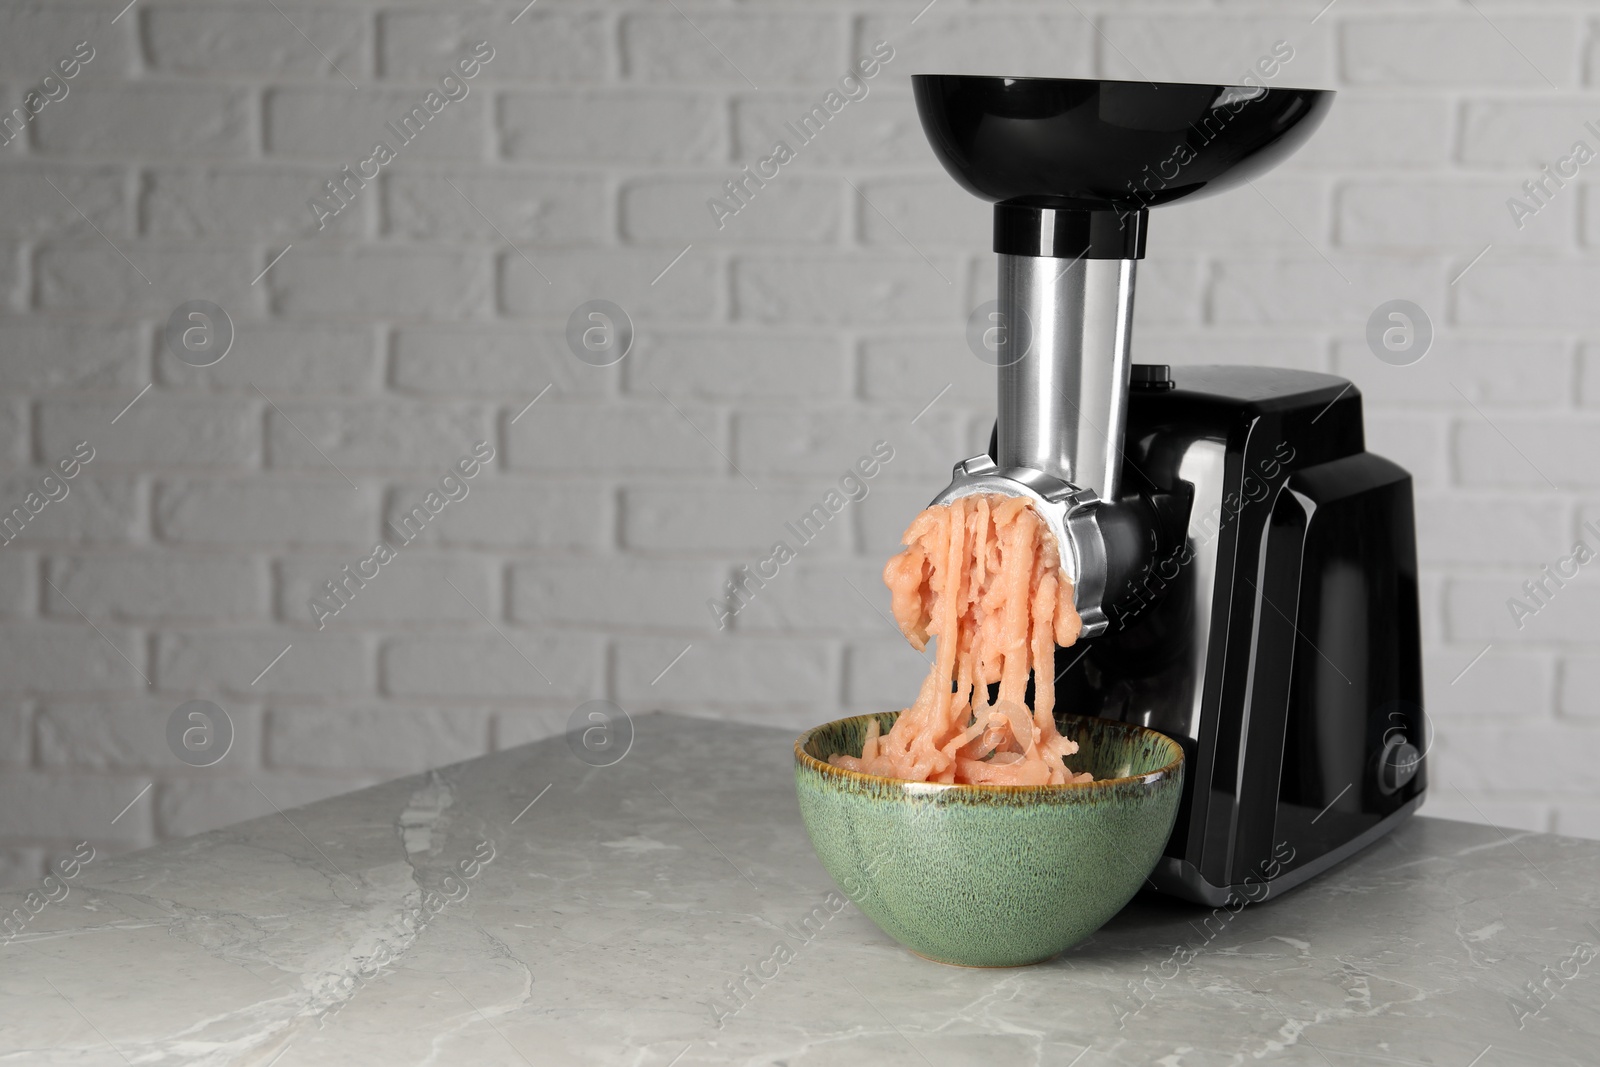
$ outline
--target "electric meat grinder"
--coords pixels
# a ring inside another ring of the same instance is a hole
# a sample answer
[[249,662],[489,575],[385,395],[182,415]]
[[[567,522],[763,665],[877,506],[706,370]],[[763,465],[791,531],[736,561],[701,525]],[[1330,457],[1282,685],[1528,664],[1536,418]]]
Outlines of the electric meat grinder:
[[1365,451],[1361,397],[1351,382],[1324,374],[1261,367],[1140,365],[1129,362],[1135,266],[1144,253],[1149,208],[1242,185],[1290,155],[1317,127],[1333,101],[1329,90],[918,74],[912,79],[921,123],[941,162],[963,187],[993,204],[999,295],[991,332],[998,371],[997,422],[988,453],[963,461],[935,504],[987,491],[1028,496],[1056,536],[1084,626],[1078,644],[1057,651],[1058,706],[1073,712],[1138,723],[1177,739],[1186,754],[1185,792],[1175,828],[1150,882],[1164,892],[1213,906],[1288,890],[1371,843],[1419,807],[1426,787],[1417,573],[1411,479],[1402,467]]

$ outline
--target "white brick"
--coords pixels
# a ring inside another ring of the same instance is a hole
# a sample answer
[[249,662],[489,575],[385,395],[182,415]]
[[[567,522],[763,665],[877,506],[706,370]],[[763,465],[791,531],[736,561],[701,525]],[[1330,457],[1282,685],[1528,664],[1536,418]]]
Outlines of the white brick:
[[1563,658],[1560,675],[1559,697],[1557,706],[1561,715],[1588,721],[1600,721],[1600,657],[1592,655],[1570,655]]
[[[1445,579],[1439,572],[1430,572],[1424,560],[1418,578],[1419,609],[1424,646],[1444,641],[1443,607]],[[1465,656],[1460,662],[1463,667],[1467,660]]]
[[[60,773],[10,773],[0,780],[0,810],[6,811],[8,824],[23,829],[32,837],[74,843],[90,837],[99,850],[100,844],[143,845],[151,843],[151,799],[147,794],[118,818],[119,813],[150,783],[148,778],[133,775],[109,777],[97,774],[68,774]],[[72,844],[64,844],[54,851],[70,853]]]
[[1597,65],[1597,58],[1600,58],[1600,48],[1597,48],[1597,42],[1590,36],[1585,43],[1585,53],[1581,62],[1586,76],[1585,81],[1587,85],[1594,85],[1600,76],[1600,65]]
[[[19,549],[13,549],[8,553],[0,553],[0,615],[16,617],[32,615],[39,601],[38,564],[34,556]],[[5,705],[0,701],[0,760],[4,760],[5,736]]]
[[74,85],[66,98],[41,110],[31,125],[34,146],[51,155],[81,155],[167,161],[175,157],[194,159],[248,155],[253,138],[253,107],[249,92],[241,88],[187,84],[134,84],[98,85],[85,82]]
[[142,386],[143,355],[149,343],[143,331],[130,325],[14,320],[0,321],[0,348],[7,356],[0,364],[0,389],[45,392],[76,389],[127,389],[130,399]]
[[785,143],[796,156],[788,168],[837,165],[858,168],[905,164],[929,167],[932,157],[909,95],[886,86],[886,74],[880,72],[867,98],[849,103],[817,132],[815,120],[807,133],[800,121],[822,105],[828,90],[821,87],[808,91],[773,90],[737,96],[733,104],[733,157],[741,161],[770,157],[777,142]]
[[628,392],[655,398],[657,386],[669,396],[733,401],[778,398],[790,400],[837,398],[847,387],[847,361],[844,346],[831,334],[794,331],[684,331],[640,329],[633,350],[621,365]]
[[[47,768],[76,768],[118,771],[169,771],[180,765],[168,743],[166,731],[169,718],[186,698],[138,696],[110,701],[49,701],[41,708],[37,720],[40,765]],[[261,711],[252,705],[229,702],[221,705],[234,731],[230,746],[210,773],[225,774],[260,764]]]
[[697,247],[672,264],[679,250],[655,249],[603,250],[570,250],[557,257],[548,253],[529,255],[543,276],[516,252],[503,253],[499,304],[508,315],[554,320],[563,324],[579,305],[594,299],[610,299],[624,309],[638,329],[645,320],[682,322],[707,319],[714,314],[718,301],[718,268],[710,256]]
[[23,397],[0,399],[0,460],[12,469],[24,465],[28,462],[30,448],[28,427],[27,404]]
[[[621,221],[623,235],[632,243],[691,241],[710,244],[769,243],[792,244],[834,244],[843,230],[843,194],[849,188],[834,180],[786,175],[782,171],[758,186],[759,177],[747,181],[737,172],[681,177],[639,179],[626,184],[622,190]],[[726,191],[723,182],[742,183],[744,203]],[[709,206],[712,200],[724,206],[720,213]]]
[[83,312],[99,312],[110,306],[125,312],[140,312],[165,319],[180,303],[195,299],[208,299],[222,306],[234,321],[255,316],[264,309],[263,294],[249,285],[263,265],[236,249],[202,249],[144,242],[124,242],[119,245],[122,256],[112,252],[97,238],[94,244],[49,245],[39,248],[35,255],[35,286],[40,304],[44,309]]
[[1415,501],[1419,557],[1432,566],[1445,564],[1530,565],[1536,567],[1570,550],[1570,507],[1564,500],[1517,497],[1468,497],[1458,492],[1447,496],[1436,493],[1419,494]]
[[6,678],[10,693],[40,692],[141,691],[146,683],[139,673],[150,674],[142,636],[130,629],[102,625],[100,634],[76,621],[56,623],[34,621],[26,624],[9,623],[0,628],[0,675]]
[[1455,447],[1460,480],[1468,485],[1518,485],[1548,489],[1547,478],[1557,486],[1600,486],[1600,472],[1590,459],[1600,445],[1600,419],[1547,416],[1541,417],[1490,415],[1492,425],[1477,413],[1462,416],[1455,433]]
[[[869,492],[891,473],[896,480],[921,476],[934,481],[960,459],[965,435],[964,419],[957,414],[935,408],[919,416],[915,407],[796,412],[792,410],[741,410],[734,418],[734,461],[751,476],[772,474],[838,481],[848,474],[860,478],[857,464],[864,463],[878,474],[864,482]],[[893,453],[888,461],[874,460],[874,450],[883,441]]]
[[[302,829],[306,826],[306,815],[292,809],[372,784],[373,778],[360,776],[314,777],[289,774],[251,775],[209,780],[191,780],[165,783],[157,790],[154,801],[157,825],[165,837],[185,837],[259,818],[269,818],[280,825],[286,816]],[[338,872],[308,844],[300,858],[330,879],[340,878]],[[286,826],[282,832],[301,845],[304,839]],[[151,802],[147,797],[141,807]]]
[[[1400,170],[1437,167],[1449,157],[1453,146],[1453,104],[1437,97],[1410,97],[1390,91],[1364,96],[1358,91],[1342,90],[1324,121],[1309,140],[1282,166],[1289,171],[1325,174],[1332,170]],[[1293,84],[1317,84],[1306,79]]]
[[1443,85],[1480,89],[1491,85],[1570,86],[1577,84],[1583,28],[1577,19],[1538,18],[1519,11],[1516,17],[1489,20],[1478,13],[1445,16],[1407,17],[1390,13],[1381,18],[1346,19],[1338,26],[1343,78],[1352,83],[1374,85]]
[[1596,508],[1593,504],[1580,504],[1577,517],[1578,529],[1575,533],[1581,533],[1586,530],[1591,523],[1600,527],[1600,508]]
[[15,767],[27,766],[34,758],[33,730],[34,706],[32,702],[8,697],[0,699],[0,766]]
[[[458,62],[472,55],[480,43],[489,42],[494,53],[468,84],[487,95],[486,81],[549,81],[565,83],[603,80],[608,72],[608,20],[604,14],[530,11],[520,14],[523,5],[486,7],[481,11],[387,12],[380,14],[383,74],[387,78],[433,83],[448,73],[459,73]],[[512,16],[518,16],[516,26],[508,25]]]
[[[29,153],[30,135],[26,127],[18,132],[9,133],[0,129],[0,137],[6,138],[0,145],[0,158],[10,166],[26,162]],[[0,87],[0,117],[13,113],[13,109],[22,106],[26,89],[21,88]],[[17,120],[13,118],[13,131],[15,131]]]
[[[487,159],[490,140],[490,108],[487,94],[474,92],[459,100],[447,102],[439,112],[431,115],[423,103],[429,92],[437,92],[436,85],[395,88],[367,86],[356,92],[341,82],[326,88],[277,88],[266,96],[265,129],[267,152],[273,156],[319,159],[330,163],[329,179],[344,163],[355,167],[372,156],[375,143],[386,143],[398,159],[389,166],[401,166],[423,159],[449,160],[457,164]],[[402,119],[412,115],[417,108],[430,117],[420,126],[402,127]]]
[[[1205,273],[1204,266],[1200,260],[1159,254],[1153,258],[1140,262],[1136,274],[1136,294],[1134,304],[1134,336],[1153,325],[1158,326],[1196,323],[1200,319]],[[994,298],[994,288],[986,274],[986,284],[973,306]]]
[[1552,829],[1555,833],[1593,840],[1600,839],[1600,806],[1591,802],[1577,801],[1556,804]]
[[261,460],[260,405],[255,400],[181,399],[147,395],[128,408],[129,400],[41,402],[37,407],[39,442],[44,456],[66,456],[82,439],[97,438],[106,444],[94,462],[105,465],[256,466]]
[[1338,244],[1357,247],[1455,250],[1466,244],[1480,249],[1484,244],[1558,246],[1573,246],[1576,235],[1577,198],[1570,194],[1553,201],[1519,229],[1506,206],[1507,198],[1519,194],[1507,179],[1460,184],[1430,180],[1425,182],[1385,180],[1352,183],[1339,190],[1337,212]]
[[924,326],[943,321],[956,328],[961,325],[955,314],[964,276],[960,262],[946,255],[935,258],[931,265],[909,252],[895,256],[876,255],[740,258],[733,265],[734,316],[739,319],[766,322],[843,325],[907,322]]
[[[1444,608],[1447,637],[1464,645],[1491,642],[1497,645],[1582,645],[1600,626],[1600,585],[1589,564],[1564,586],[1545,595],[1546,602],[1542,607],[1524,591],[1524,583],[1543,577],[1542,568],[1529,565],[1492,576],[1455,578],[1447,584]],[[1532,615],[1513,614],[1509,601],[1514,599],[1537,611]]]
[[1589,300],[1600,280],[1600,265],[1586,261],[1546,258],[1535,260],[1500,254],[1496,248],[1468,271],[1455,286],[1455,319],[1464,326],[1499,326],[1522,329],[1533,323],[1544,329],[1588,329],[1591,324]]
[[1525,830],[1535,832],[1549,832],[1552,819],[1551,805],[1545,802],[1502,799],[1473,790],[1464,795],[1435,781],[1431,783],[1422,811],[1428,817],[1495,826],[1506,831]]
[[795,551],[832,557],[849,552],[853,544],[854,504],[846,508],[804,547],[784,524],[798,521],[835,486],[818,482],[805,487],[767,485],[759,492],[738,478],[711,485],[684,481],[672,486],[649,485],[623,489],[623,542],[628,548],[648,550],[686,550],[733,553],[740,558],[754,559],[769,556],[775,541],[784,540]]
[[[1229,324],[1364,324],[1376,306],[1395,298],[1411,299],[1442,322],[1444,316],[1446,279],[1437,261],[1418,259],[1401,260],[1351,256],[1321,248],[1327,260],[1310,250],[1246,258],[1232,255],[1219,261],[1211,297],[1213,320]],[[1467,278],[1485,266],[1481,262]]]
[[269,613],[268,577],[264,561],[240,556],[216,556],[189,551],[181,552],[121,552],[49,558],[45,572],[51,584],[44,589],[45,612],[65,620],[76,620],[80,611],[91,618],[122,621],[187,619],[192,620],[265,620]]
[[94,54],[87,64],[82,64],[76,77],[67,82],[74,93],[84,79],[101,79],[128,74],[133,42],[132,20],[126,19],[114,26],[110,23],[116,12],[97,5],[53,3],[9,5],[0,16],[0,78],[35,85],[47,74],[60,74],[57,61],[72,58],[79,42],[90,41]]
[[[293,168],[257,163],[176,169],[153,168],[146,172],[141,192],[139,211],[146,234],[169,237],[286,241],[315,234],[325,226],[307,204],[311,199],[328,197],[323,184],[338,177],[333,168]],[[338,214],[339,232],[349,237],[371,231],[378,197],[370,181],[365,190],[356,189],[352,206]],[[280,265],[292,269],[292,261]]]
[[[398,545],[400,538],[392,533],[386,543],[398,548],[397,557],[382,565],[375,576],[363,579],[358,563],[369,556],[371,549],[339,556],[293,557],[279,563],[278,611],[285,620],[315,624],[320,614],[327,630],[348,632],[354,628],[418,624],[453,625],[480,621],[479,610],[496,617],[498,578],[489,562],[480,558],[447,556]],[[309,603],[315,596],[325,608],[340,607],[333,619],[311,609]],[[325,584],[331,581],[341,588],[343,607],[328,594]]]
[[[1270,87],[1328,85],[1332,79],[1334,46],[1331,34],[1306,27],[1308,16],[1298,13],[1269,16],[1175,15],[1110,17],[1100,21],[1105,37],[1100,60],[1106,76],[1130,80],[1185,81],[1206,84],[1240,84],[1247,74]],[[1272,61],[1280,41],[1292,48],[1291,59]],[[1080,34],[1089,29],[1079,20]]]
[[1586,780],[1593,745],[1600,737],[1593,731],[1538,723],[1520,722],[1514,725],[1482,725],[1457,723],[1438,735],[1432,753],[1440,776],[1452,786],[1469,792],[1480,791],[1489,793],[1506,792],[1505,767],[1536,767],[1547,780],[1572,784]]
[[[621,372],[615,368],[597,368],[579,361],[567,345],[564,329],[477,325],[469,327],[415,327],[399,329],[394,340],[394,385],[401,390],[434,396],[445,395],[489,396],[515,404],[518,410],[548,385],[555,386],[546,401],[562,396],[594,396],[605,392]],[[632,363],[636,356],[631,353],[626,362]]]
[[1334,353],[1333,372],[1357,381],[1369,408],[1430,407],[1464,409],[1463,394],[1474,403],[1491,410],[1500,407],[1547,407],[1572,390],[1574,362],[1566,343],[1515,336],[1498,339],[1440,333],[1442,324],[1435,322],[1435,338],[1428,354],[1419,362],[1401,367],[1380,362],[1364,340],[1340,340]]
[[953,327],[931,337],[898,335],[866,338],[861,344],[860,375],[862,393],[868,400],[923,404],[933,399],[948,383],[951,387],[929,411],[930,415],[949,406],[980,404],[992,419],[997,372],[993,365],[978,358],[966,345],[964,327]]
[[[1582,243],[1589,248],[1600,244],[1600,219],[1596,219],[1596,212],[1600,210],[1600,186],[1586,184],[1580,191],[1583,205],[1579,213],[1581,220]],[[1523,221],[1525,226],[1544,225],[1536,220],[1541,216],[1552,210],[1557,202],[1552,195],[1547,204],[1541,205],[1524,195],[1519,188],[1516,193],[1524,204],[1537,210],[1532,218],[1524,216]],[[1563,198],[1560,202],[1564,204],[1573,190],[1561,191],[1555,193]]]
[[269,767],[326,771],[379,770],[388,773],[413,773],[483,755],[488,751],[488,716],[482,709],[353,708],[286,708],[274,706],[267,719],[266,750]]
[[728,433],[719,414],[694,405],[677,404],[678,411],[652,392],[653,404],[612,402],[601,405],[584,405],[547,401],[506,427],[506,465],[512,469],[558,472],[565,470],[694,472],[709,473],[728,471]]
[[621,34],[624,68],[629,78],[650,82],[723,83],[744,87],[746,76],[762,87],[774,84],[823,81],[844,73],[842,20],[830,14],[729,14],[698,11],[691,21],[678,13],[628,15],[622,19]]
[[1514,708],[1520,716],[1543,717],[1550,705],[1555,677],[1549,657],[1524,654],[1505,648],[1492,648],[1474,664],[1473,659],[1482,648],[1462,646],[1453,648],[1425,648],[1423,657],[1425,705],[1430,722],[1430,732],[1451,729],[1456,721],[1464,719],[1501,720]]
[[792,638],[742,638],[696,641],[693,648],[664,674],[660,673],[684,647],[677,639],[632,639],[620,643],[616,651],[617,701],[625,708],[657,704],[808,704],[822,709],[833,705],[838,699],[839,655],[830,642]]
[[931,178],[886,179],[856,183],[860,190],[847,190],[855,203],[862,242],[897,249],[919,249],[953,246],[969,250],[991,248],[994,210],[983,201],[971,195],[946,176]]
[[[902,535],[912,521],[944,486],[949,479],[934,479],[922,485],[903,486],[888,484],[879,487],[860,503],[856,518],[862,531],[862,554],[868,558],[886,562],[890,556],[900,551]],[[952,465],[957,460],[966,456],[952,458]]]
[[[890,597],[881,577],[885,560],[826,560],[798,559],[781,567],[776,575],[760,587],[747,580],[747,594],[731,625],[739,631],[770,634],[797,633],[830,636],[843,633],[879,638],[897,633],[890,612]],[[735,580],[751,575],[762,556],[743,561],[750,570]],[[718,594],[728,607],[738,606],[719,588]],[[715,617],[706,608],[706,618]]]
[[[1087,13],[1102,12],[1115,12],[1122,8],[1147,8],[1152,7],[1171,8],[1165,0],[1075,0],[1081,10]],[[988,8],[1006,6],[1024,6],[1016,0],[976,0],[975,7]],[[1256,0],[1220,0],[1220,6],[1247,2],[1250,7],[1260,7]],[[1371,0],[1344,0],[1344,2],[1363,3]]]
[[561,705],[551,708],[520,707],[514,710],[502,711],[495,714],[492,721],[492,746],[497,751],[564,735],[572,708]]
[[668,164],[718,163],[727,159],[725,105],[707,94],[607,88],[583,91],[507,92],[498,101],[502,153],[506,159],[540,162]]
[[209,367],[194,367],[178,359],[158,340],[156,364],[162,384],[190,388],[244,390],[257,397],[256,388],[275,398],[290,393],[315,395],[360,392],[375,389],[381,377],[377,333],[371,326],[322,323],[311,325],[235,321],[235,344],[227,357]]
[[[208,690],[253,697],[265,694],[283,693],[304,696],[335,697],[371,693],[374,683],[371,644],[363,638],[330,633],[269,632],[258,629],[215,628],[201,631],[166,631],[157,638],[155,683],[165,690]],[[291,643],[293,647],[274,664],[274,660]]]
[[1178,206],[1152,212],[1151,247],[1199,248],[1211,251],[1246,245],[1293,246],[1302,242],[1302,236],[1324,245],[1329,231],[1328,190],[1325,182],[1275,171],[1254,182],[1255,189],[1247,187],[1184,201]]
[[572,624],[590,626],[689,630],[703,628],[713,618],[704,602],[723,595],[722,583],[726,580],[721,568],[711,563],[691,563],[611,557],[602,559],[550,558],[513,566],[510,572],[510,617],[520,623],[532,625]]
[[277,312],[294,317],[326,315],[394,318],[404,320],[486,318],[492,310],[492,266],[488,253],[479,250],[386,247],[339,250],[309,250],[269,273],[264,281],[270,286]]
[[[1583,99],[1515,98],[1511,99],[1468,101],[1464,106],[1460,159],[1468,165],[1514,169],[1521,181],[1540,176],[1540,163],[1554,163],[1571,152],[1575,141],[1586,141],[1592,150],[1598,146],[1595,135],[1584,126],[1600,117],[1591,102]],[[1506,189],[1506,197],[1517,194],[1516,187]]]
[[25,273],[23,246],[0,241],[0,313],[14,311],[25,303],[27,298],[23,290],[23,284]]
[[1435,416],[1413,414],[1400,416],[1379,412],[1368,412],[1365,419],[1365,432],[1367,449],[1400,465],[1411,474],[1416,489],[1438,488],[1446,483],[1448,467],[1447,428],[1443,419]]
[[[116,479],[81,473],[75,478],[61,483],[67,487],[67,495],[47,505],[24,526],[18,545],[49,543],[53,548],[65,543],[123,542],[137,538],[143,526],[143,511],[134,478]],[[60,480],[59,468],[6,476],[0,480],[0,519],[11,516],[14,508],[22,506],[29,492],[44,493],[40,480],[48,473]],[[66,458],[69,454],[53,456],[52,461]]]
[[600,637],[537,633],[501,626],[504,636],[491,632],[462,636],[394,639],[385,644],[381,657],[384,692],[409,697],[493,698],[498,699],[581,699],[597,695],[602,681],[602,650]]
[[[931,657],[917,652],[903,637],[897,635],[882,639],[859,639],[851,642],[846,651],[846,703],[852,707],[870,710],[889,711],[906,708],[914,701],[931,665]],[[894,634],[890,627],[880,624],[883,634]]]
[[293,478],[273,479],[259,478],[246,482],[211,479],[192,479],[162,482],[156,486],[154,512],[156,532],[164,540],[183,543],[290,545],[335,543],[367,547],[377,528],[378,490],[374,484],[355,490],[341,480]]
[[[1590,343],[1582,347],[1579,357],[1579,386],[1578,395],[1582,404],[1589,407],[1600,405],[1600,349]],[[1553,380],[1556,376],[1552,375],[1543,380],[1547,382]]]
[[360,84],[370,75],[373,49],[371,17],[360,11],[280,5],[281,11],[229,5],[225,7],[154,7],[145,12],[144,33],[150,67],[168,73],[230,77],[252,75],[286,79],[329,78],[348,89],[339,72]]
[[8,163],[0,169],[0,198],[8,207],[0,221],[0,236],[28,239],[72,237],[97,239],[95,228],[110,237],[132,234],[133,214],[129,205],[127,177],[120,168],[43,166]]
[[[546,478],[532,483],[480,476],[471,485],[469,496],[458,503],[453,503],[425,528],[417,542],[437,546],[488,546],[530,549],[586,549],[609,543],[613,521],[606,491],[588,481],[581,484],[553,483]],[[406,512],[420,504],[434,484],[407,484],[396,487],[390,494],[385,517],[386,529],[392,531]]]
[[414,470],[436,468],[444,474],[478,442],[489,442],[495,435],[487,409],[415,402],[295,403],[284,401],[267,412],[268,463],[275,468],[325,471],[330,462],[342,470]]
[[490,176],[457,170],[432,174],[406,170],[385,177],[385,232],[414,240],[464,241],[469,238],[498,244],[506,240],[537,245],[602,244],[607,236],[608,214],[604,181],[598,175],[532,174]]
[[993,74],[999,71],[1018,76],[1092,77],[1094,70],[1094,55],[1097,38],[1093,26],[1075,11],[1057,8],[1049,14],[1015,14],[990,11],[979,13],[929,11],[928,16],[908,25],[910,14],[874,15],[860,19],[854,43],[855,56],[868,57],[879,42],[888,42],[894,53],[876,80],[905,87],[912,73],[932,70],[953,74]]

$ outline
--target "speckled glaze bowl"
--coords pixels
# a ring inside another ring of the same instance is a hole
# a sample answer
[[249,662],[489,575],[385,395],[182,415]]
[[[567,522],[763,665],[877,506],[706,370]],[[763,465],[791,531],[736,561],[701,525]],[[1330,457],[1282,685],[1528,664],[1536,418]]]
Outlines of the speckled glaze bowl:
[[[795,742],[796,780],[801,812],[818,857],[839,886],[882,930],[918,954],[937,962],[980,967],[1018,966],[1048,960],[1089,936],[1127,903],[1153,869],[1173,827],[1182,791],[1183,753],[1177,742],[1148,728],[1095,718],[1062,715],[1058,726],[1081,747],[1067,762],[1073,770],[1089,770],[1097,781],[1078,785],[1038,786],[946,785],[907,782],[838,768],[826,763],[831,754],[860,755],[869,716],[856,716],[814,727]],[[876,715],[882,732],[887,734],[899,712]]]

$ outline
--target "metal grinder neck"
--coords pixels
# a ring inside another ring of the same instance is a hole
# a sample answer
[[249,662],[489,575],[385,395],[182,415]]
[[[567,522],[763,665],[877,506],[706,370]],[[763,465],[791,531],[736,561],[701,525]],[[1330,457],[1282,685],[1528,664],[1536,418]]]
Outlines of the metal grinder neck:
[[1136,259],[1079,258],[1075,260],[1043,256],[1002,254],[998,258],[998,311],[1017,341],[1028,343],[1025,355],[998,368],[997,463],[1000,468],[1026,467],[1048,474],[1109,502],[1118,499],[1130,369],[1130,337]]
[[1144,257],[1147,211],[1059,210],[1001,202],[994,210],[994,249],[998,254],[998,310],[1014,341],[999,368],[996,463],[1002,469],[1022,467],[1036,470],[1110,502],[1117,501],[1130,370],[1129,347],[1136,261]]

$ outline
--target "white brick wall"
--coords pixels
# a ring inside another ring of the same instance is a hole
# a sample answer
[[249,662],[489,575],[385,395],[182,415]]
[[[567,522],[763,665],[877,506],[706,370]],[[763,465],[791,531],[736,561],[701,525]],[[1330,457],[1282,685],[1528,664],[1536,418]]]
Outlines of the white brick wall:
[[[981,0],[729,4],[715,0],[521,3],[229,3],[0,0],[0,103],[10,108],[84,38],[97,55],[0,157],[0,497],[8,509],[81,439],[96,448],[93,462],[0,555],[0,881],[26,877],[83,837],[114,851],[554,733],[585,698],[799,726],[908,699],[925,663],[890,631],[877,572],[904,524],[988,431],[993,377],[963,346],[966,313],[993,293],[988,211],[937,169],[914,116],[907,75],[922,70],[1234,81],[1279,39],[1296,49],[1278,81],[1342,89],[1330,119],[1306,149],[1252,190],[1156,213],[1139,291],[1134,347],[1144,361],[1267,363],[1342,373],[1366,394],[1370,442],[1416,474],[1429,706],[1439,735],[1431,812],[1600,837],[1593,743],[1600,740],[1600,571],[1587,568],[1519,631],[1504,603],[1600,514],[1600,320],[1596,316],[1599,169],[1580,176],[1517,230],[1504,202],[1600,119],[1600,10],[1583,0],[1342,0],[1317,16],[1321,0]],[[753,563],[880,438],[897,453],[854,502],[719,633],[705,604],[739,566]],[[705,204],[882,37],[896,56],[798,157],[719,230]],[[305,603],[422,498],[478,439],[496,458],[321,631]],[[480,40],[495,58],[323,228],[306,204]],[[1438,331],[1432,353],[1412,368],[1380,364],[1362,340],[1373,307],[1400,296],[1423,304]],[[224,361],[196,369],[167,352],[160,333],[173,307],[196,298],[223,305],[237,333]],[[211,768],[186,767],[165,747],[166,716],[196,697],[222,703],[236,727],[232,751]],[[602,297],[626,308],[637,334],[618,366],[590,367],[567,350],[564,325],[577,304]]]

